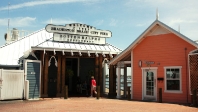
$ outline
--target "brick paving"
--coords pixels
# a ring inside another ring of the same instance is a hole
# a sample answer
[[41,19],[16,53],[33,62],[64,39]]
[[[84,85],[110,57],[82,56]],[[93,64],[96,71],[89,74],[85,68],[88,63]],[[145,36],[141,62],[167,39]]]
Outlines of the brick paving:
[[111,99],[101,98],[99,100],[95,98],[79,97],[73,97],[66,99],[66,100],[62,98],[52,98],[54,99],[48,98],[31,101],[0,101],[0,112],[198,112],[198,108],[194,107],[192,107],[176,104],[161,103],[149,102],[128,101],[126,100]]

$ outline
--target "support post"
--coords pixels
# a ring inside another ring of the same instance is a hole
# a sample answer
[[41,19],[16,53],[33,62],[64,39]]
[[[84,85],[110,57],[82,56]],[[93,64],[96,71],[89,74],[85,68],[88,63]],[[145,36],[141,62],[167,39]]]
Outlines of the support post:
[[162,103],[162,88],[159,88],[159,103]]
[[127,88],[128,95],[126,96],[128,96],[128,100],[131,100],[131,97],[130,90],[131,92],[130,87],[129,85]]
[[197,105],[197,92],[195,88],[193,91],[193,106],[196,107]]
[[99,99],[100,95],[100,86],[97,86],[97,99]]
[[65,88],[65,92],[64,99],[67,99],[68,97],[68,86],[66,84]]

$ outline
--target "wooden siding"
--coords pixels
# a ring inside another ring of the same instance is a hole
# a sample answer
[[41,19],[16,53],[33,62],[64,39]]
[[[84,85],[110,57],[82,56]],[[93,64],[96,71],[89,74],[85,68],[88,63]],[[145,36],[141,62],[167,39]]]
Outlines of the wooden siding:
[[[153,67],[158,67],[157,72],[157,77],[161,77],[165,78],[164,74],[164,67],[169,66],[182,66],[181,73],[182,71],[182,93],[170,93],[164,92],[165,88],[165,80],[164,78],[164,81],[157,81],[157,95],[158,93],[158,88],[162,88],[163,91],[162,96],[163,102],[176,102],[183,103],[190,102],[190,97],[187,89],[189,86],[189,81],[188,76],[186,76],[188,73],[187,68],[187,61],[188,53],[196,48],[182,39],[171,33],[167,34],[165,34],[152,36],[148,36],[140,43],[133,49],[133,99],[136,100],[142,100],[142,70],[138,65],[139,60],[143,60],[142,67],[148,67],[144,63],[144,61],[152,61],[156,62],[150,66]],[[187,48],[186,52],[185,48]],[[158,94],[157,97],[158,99]]]

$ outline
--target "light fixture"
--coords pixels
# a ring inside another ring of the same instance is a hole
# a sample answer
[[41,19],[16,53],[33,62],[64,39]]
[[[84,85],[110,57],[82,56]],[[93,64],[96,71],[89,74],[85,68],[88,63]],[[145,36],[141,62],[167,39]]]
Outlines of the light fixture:
[[65,55],[64,50],[62,50],[62,54]]
[[103,54],[103,57],[107,57],[106,56],[103,52],[102,56]]
[[54,55],[56,55],[55,48],[54,50]]
[[88,53],[89,58],[91,56],[89,50]]
[[113,55],[109,53],[109,55],[112,59],[113,57]]
[[98,53],[96,51],[95,53],[96,57],[99,57]]
[[73,56],[74,55],[72,49],[71,52],[71,56]]
[[79,50],[79,56],[82,56],[81,52]]

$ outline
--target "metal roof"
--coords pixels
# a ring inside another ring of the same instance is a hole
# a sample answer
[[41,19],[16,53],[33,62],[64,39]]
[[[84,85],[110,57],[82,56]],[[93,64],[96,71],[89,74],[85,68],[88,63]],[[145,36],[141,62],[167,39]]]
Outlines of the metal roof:
[[67,43],[55,42],[52,40],[53,34],[54,33],[49,33],[44,29],[42,29],[40,30],[30,34],[11,43],[4,45],[0,47],[0,65],[19,65],[19,59],[25,57],[27,57],[30,53],[31,51],[36,50],[40,50],[53,51],[51,50],[59,51],[70,52],[72,49],[72,52],[83,52],[96,53],[101,54],[99,53],[106,54],[118,54],[122,51],[121,50],[112,45],[111,45],[107,43],[104,45],[83,44],[73,43]]

